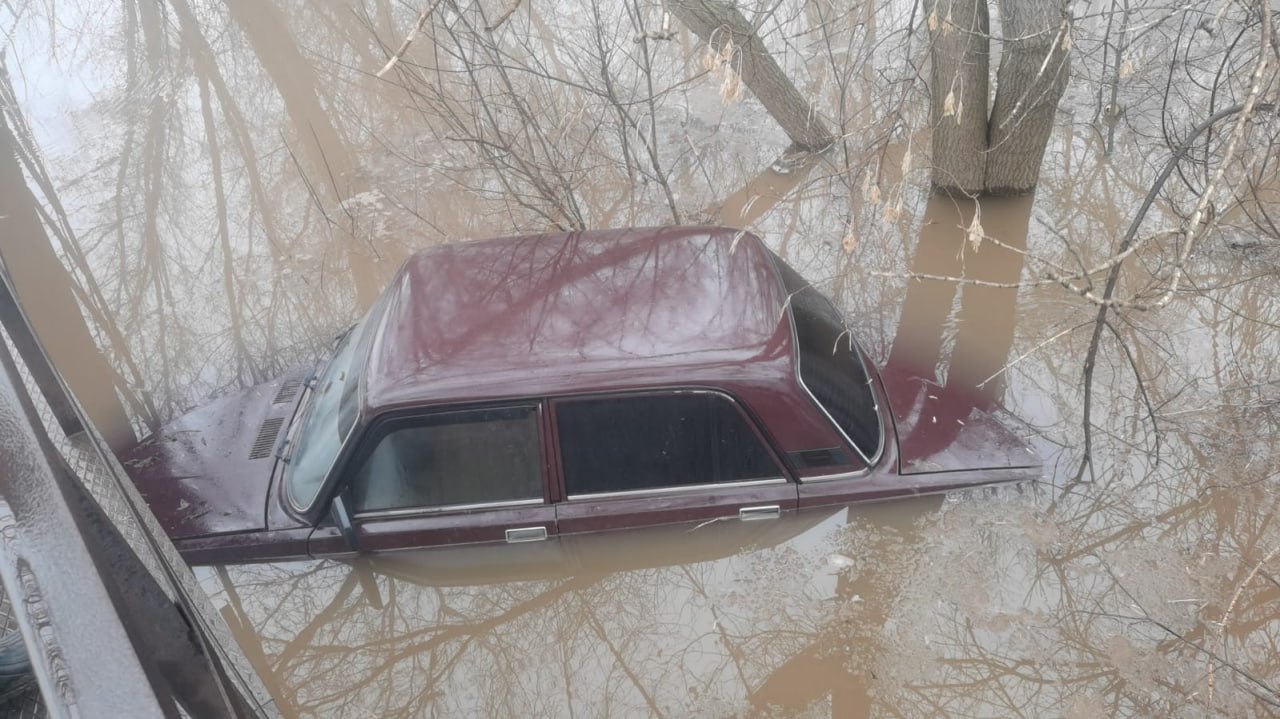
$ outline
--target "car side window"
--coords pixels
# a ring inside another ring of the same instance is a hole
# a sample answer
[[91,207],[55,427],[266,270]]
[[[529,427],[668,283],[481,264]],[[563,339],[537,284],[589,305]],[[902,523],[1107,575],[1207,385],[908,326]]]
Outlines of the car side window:
[[734,404],[722,395],[701,392],[626,396],[557,402],[555,411],[566,491],[570,497],[586,494],[683,487],[784,477],[782,472]]
[[800,359],[800,377],[803,384],[866,459],[870,459],[877,453],[880,439],[879,419],[875,407],[875,401],[867,373],[853,343],[852,337],[826,301],[810,290],[792,298],[792,312],[799,341]]
[[802,384],[857,449],[868,461],[877,454],[881,438],[881,428],[874,395],[867,370],[856,348],[854,340],[840,314],[826,297],[810,286],[797,272],[775,255],[774,261],[782,275],[784,285],[790,294],[789,307],[795,329],[799,353],[799,373]]
[[393,427],[378,442],[351,481],[356,513],[403,509],[446,509],[472,505],[543,499],[544,488],[537,407],[529,406],[446,412],[406,421]]

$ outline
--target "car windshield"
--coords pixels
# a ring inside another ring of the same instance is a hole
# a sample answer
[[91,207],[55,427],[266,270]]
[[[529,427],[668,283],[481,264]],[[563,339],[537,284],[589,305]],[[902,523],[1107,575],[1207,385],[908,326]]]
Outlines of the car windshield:
[[310,405],[296,438],[288,472],[288,485],[290,497],[298,507],[306,507],[313,502],[351,429],[356,417],[355,397],[361,366],[357,350],[366,325],[370,322],[367,317],[340,337],[332,358],[315,382]]

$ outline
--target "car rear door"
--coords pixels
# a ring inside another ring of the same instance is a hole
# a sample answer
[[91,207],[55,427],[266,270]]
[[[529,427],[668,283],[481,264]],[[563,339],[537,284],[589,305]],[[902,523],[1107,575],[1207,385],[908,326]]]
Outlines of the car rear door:
[[556,489],[562,499],[557,506],[558,530],[563,534],[681,522],[769,520],[797,507],[797,489],[753,422],[736,401],[723,393],[706,390],[672,390],[556,399],[551,403],[557,471]]
[[[551,489],[543,403],[526,402],[517,404],[451,409],[389,419],[371,427],[350,463],[351,472],[341,495],[351,510],[354,535],[360,552],[481,543],[535,544],[556,536],[557,528]],[[309,542],[312,555],[349,552],[351,548],[336,524],[317,528]],[[551,551],[529,549],[526,553]]]

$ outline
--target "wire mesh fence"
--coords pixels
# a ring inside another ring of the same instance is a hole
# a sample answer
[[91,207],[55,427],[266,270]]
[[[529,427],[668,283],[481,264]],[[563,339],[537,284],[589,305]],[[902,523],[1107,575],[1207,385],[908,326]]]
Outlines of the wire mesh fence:
[[[190,619],[202,629],[210,651],[215,654],[231,679],[240,685],[241,690],[267,717],[278,714],[268,692],[244,656],[218,611],[151,512],[120,464],[102,439],[86,421],[86,431],[69,436],[62,428],[21,353],[17,352],[9,332],[0,331],[18,370],[24,390],[35,407],[44,431],[54,447],[169,599],[190,610]],[[27,691],[0,698],[0,717],[37,717],[45,715],[33,683]],[[10,604],[6,596],[0,599],[0,629],[6,632],[15,630]]]

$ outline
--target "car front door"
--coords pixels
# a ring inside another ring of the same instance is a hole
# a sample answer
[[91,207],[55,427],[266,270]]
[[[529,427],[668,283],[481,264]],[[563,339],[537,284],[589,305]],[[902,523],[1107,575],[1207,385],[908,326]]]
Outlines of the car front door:
[[374,425],[349,464],[352,469],[340,495],[348,515],[344,520],[326,522],[311,535],[310,548],[312,555],[344,554],[353,550],[341,524],[348,523],[359,552],[496,542],[531,545],[556,535],[555,509],[551,502],[541,404],[536,402],[492,407],[454,409],[383,421]]
[[558,490],[564,498],[557,506],[557,520],[561,534],[681,522],[770,519],[797,507],[797,489],[750,419],[728,395],[704,389],[558,399],[552,403],[559,471]]

